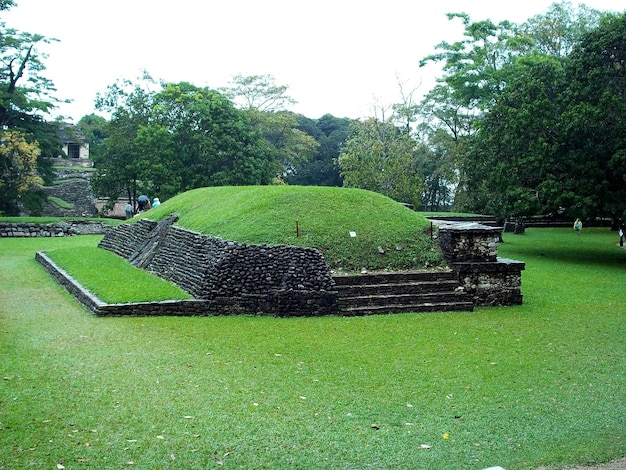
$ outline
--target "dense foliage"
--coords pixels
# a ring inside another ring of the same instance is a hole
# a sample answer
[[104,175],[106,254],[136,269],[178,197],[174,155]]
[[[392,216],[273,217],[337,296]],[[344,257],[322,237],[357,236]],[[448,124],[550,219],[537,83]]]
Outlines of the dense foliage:
[[504,217],[557,213],[583,217],[611,217],[615,219],[624,215],[626,176],[624,127],[626,120],[626,65],[624,51],[626,40],[626,14],[605,14],[582,7],[576,12],[569,3],[554,4],[545,15],[539,15],[520,25],[504,22],[497,24],[487,21],[472,23],[467,15],[450,15],[450,19],[461,18],[465,31],[465,39],[452,44],[444,42],[438,46],[439,52],[423,60],[443,63],[444,75],[423,102],[424,122],[420,128],[429,139],[438,133],[446,140],[447,164],[453,163],[458,179],[455,201],[458,209],[493,214]]
[[132,202],[143,192],[165,199],[184,191],[203,186],[254,184],[268,184],[276,172],[275,162],[271,158],[268,146],[263,138],[251,125],[247,114],[235,108],[232,102],[222,93],[205,87],[201,88],[188,83],[163,83],[157,91],[147,87],[151,83],[134,84],[127,82],[110,86],[106,95],[99,97],[98,106],[113,113],[106,131],[103,152],[93,179],[93,186],[98,194],[105,195],[114,200],[122,193]]
[[[156,83],[146,74],[141,82],[121,81],[112,85],[97,100],[97,108],[109,114],[110,120],[94,115],[84,116],[78,126],[90,140],[92,156],[97,171],[91,182],[97,196],[109,198],[112,203],[121,196],[133,203],[141,193],[164,199],[201,186],[276,184],[342,186],[370,189],[421,209],[490,213],[502,218],[544,214],[563,214],[570,217],[625,217],[626,179],[626,115],[625,14],[605,13],[563,1],[522,23],[474,21],[465,13],[449,13],[448,18],[463,27],[463,38],[454,42],[443,41],[420,64],[438,63],[443,69],[437,84],[418,102],[413,92],[400,85],[400,102],[376,110],[374,116],[358,120],[342,119],[327,115],[314,120],[288,110],[295,103],[286,86],[277,84],[271,75],[234,76],[228,87],[213,89],[186,83]],[[40,181],[51,183],[53,175],[50,161],[44,157],[62,154],[56,126],[40,117],[54,107],[53,84],[43,76],[45,56],[37,48],[51,40],[38,35],[18,32],[0,23],[0,124],[7,130],[22,132],[27,143],[37,142],[40,152],[35,163],[29,157],[4,159],[4,185],[17,172],[16,161],[31,166],[24,171],[38,175],[28,185],[9,183],[20,190],[0,193],[0,211],[16,214],[20,202],[32,200]],[[0,1],[0,12],[15,5],[11,0]]]
[[[42,114],[52,109],[57,101],[52,95],[55,90],[52,82],[43,75],[45,55],[38,50],[39,46],[54,41],[41,35],[18,31],[6,26],[4,22],[0,22],[0,130],[0,187],[4,188],[0,193],[0,212],[9,215],[17,215],[19,211],[19,201],[23,202],[39,189],[43,182],[50,183],[52,179],[51,164],[44,157],[61,155],[61,144],[56,134],[57,126],[43,121]],[[14,1],[0,1],[0,13],[14,6]]]

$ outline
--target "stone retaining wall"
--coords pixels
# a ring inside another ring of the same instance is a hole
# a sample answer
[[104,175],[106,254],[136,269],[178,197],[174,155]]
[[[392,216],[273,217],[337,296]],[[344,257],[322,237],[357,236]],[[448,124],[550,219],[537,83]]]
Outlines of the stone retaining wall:
[[439,243],[445,258],[451,267],[457,274],[458,279],[465,292],[469,294],[475,306],[505,306],[522,304],[521,281],[521,273],[525,268],[525,263],[498,257],[498,245],[502,228],[487,226],[475,223],[461,223],[439,222]]
[[49,196],[54,196],[72,205],[70,209],[60,207],[52,202],[45,202],[41,213],[50,217],[94,217],[98,215],[98,210],[95,205],[89,181],[88,179],[78,179],[74,181],[68,181],[58,185],[43,187],[43,191]]
[[62,286],[67,290],[82,304],[93,313],[98,316],[198,316],[210,314],[208,302],[203,300],[172,300],[156,302],[147,302],[127,304],[107,304],[99,299],[93,294],[78,283],[66,272],[57,265],[43,252],[37,252],[36,257],[37,262]]
[[290,246],[248,245],[211,237],[173,226],[173,220],[165,220],[159,223],[143,219],[135,224],[124,224],[108,231],[99,246],[119,255],[140,267],[178,285],[197,298],[209,301],[210,310],[215,314],[238,313],[248,313],[284,316],[300,315],[305,316],[335,314],[339,312],[336,287],[328,265],[319,250]]
[[62,221],[64,222],[44,223],[16,223],[0,222],[0,237],[61,237],[83,234],[104,234],[108,228],[105,223],[94,221]]

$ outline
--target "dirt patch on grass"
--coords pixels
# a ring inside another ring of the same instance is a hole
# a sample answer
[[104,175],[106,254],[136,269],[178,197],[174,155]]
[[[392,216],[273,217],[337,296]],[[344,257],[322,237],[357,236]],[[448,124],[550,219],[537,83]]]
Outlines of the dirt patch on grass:
[[[559,470],[626,470],[626,457],[620,459],[609,462],[602,464],[587,466],[567,467]],[[556,467],[542,467],[537,470],[556,470]]]

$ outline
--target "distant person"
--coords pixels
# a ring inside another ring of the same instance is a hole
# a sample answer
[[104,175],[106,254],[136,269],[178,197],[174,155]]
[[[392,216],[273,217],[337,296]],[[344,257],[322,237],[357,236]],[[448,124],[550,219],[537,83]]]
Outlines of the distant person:
[[625,234],[626,236],[626,226],[623,220],[619,218],[618,225],[618,232],[620,239],[619,244],[622,248],[623,247],[624,239]]
[[134,215],[132,214],[133,210],[132,205],[129,203],[126,204],[125,209],[126,218],[127,220],[131,218]]
[[578,218],[577,218],[574,223],[573,227],[576,233],[576,235],[579,235],[582,228],[582,223],[580,219]]
[[149,198],[145,195],[141,195],[137,200],[138,204],[138,208],[139,212],[141,212],[146,210],[150,208],[150,203]]
[[153,200],[152,205],[153,208],[158,207],[160,204],[159,198],[155,197]]

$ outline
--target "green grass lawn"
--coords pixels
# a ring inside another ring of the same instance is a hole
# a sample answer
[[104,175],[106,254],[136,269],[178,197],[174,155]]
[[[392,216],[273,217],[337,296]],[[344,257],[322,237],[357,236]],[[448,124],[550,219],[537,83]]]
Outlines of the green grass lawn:
[[80,284],[104,302],[112,304],[119,303],[155,302],[167,300],[192,299],[192,296],[176,285],[131,265],[124,259],[111,252],[100,248],[86,246],[51,250],[45,254],[56,264],[67,272]]
[[401,314],[363,317],[277,318],[246,316],[218,317],[100,318],[92,316],[51,279],[34,260],[35,251],[96,246],[99,236],[44,239],[0,239],[0,468],[197,468],[480,469],[498,464],[509,470],[605,461],[626,455],[626,324],[624,320],[624,287],[626,280],[626,252],[618,247],[615,234],[604,229],[585,229],[578,238],[568,229],[530,229],[524,236],[506,235],[499,254],[528,263],[523,275],[524,305],[506,308],[480,308],[472,313]]

